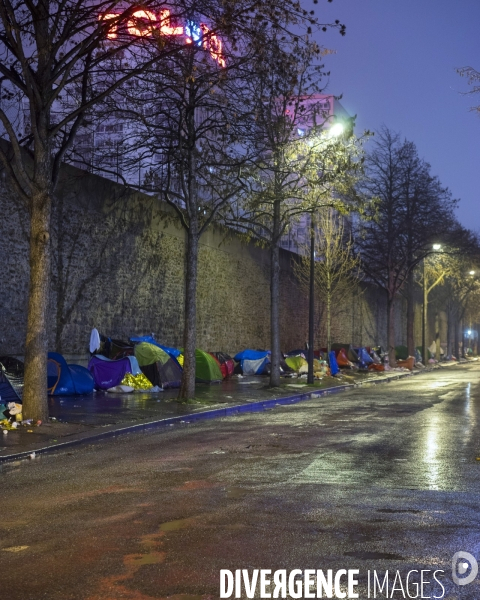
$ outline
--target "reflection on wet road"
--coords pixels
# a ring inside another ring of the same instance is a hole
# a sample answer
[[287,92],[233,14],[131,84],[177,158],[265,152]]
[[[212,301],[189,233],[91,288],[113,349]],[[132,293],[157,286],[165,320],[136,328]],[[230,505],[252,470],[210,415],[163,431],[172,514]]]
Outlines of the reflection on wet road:
[[480,368],[473,365],[441,371],[256,414],[172,428],[166,432],[128,436],[70,453],[5,467],[0,476],[3,504],[9,511],[0,526],[0,581],[10,600],[36,599],[128,600],[212,600],[219,597],[219,569],[360,569],[360,598],[366,598],[366,570],[407,572],[413,569],[444,569],[445,599],[480,599],[480,580],[462,588],[451,583],[451,558],[459,550],[480,556],[480,514],[477,507],[480,487]]

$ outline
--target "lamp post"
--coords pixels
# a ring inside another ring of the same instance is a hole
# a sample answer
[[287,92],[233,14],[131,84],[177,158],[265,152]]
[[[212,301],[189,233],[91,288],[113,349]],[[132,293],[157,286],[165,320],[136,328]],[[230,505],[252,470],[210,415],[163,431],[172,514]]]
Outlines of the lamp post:
[[314,370],[313,366],[314,356],[314,319],[315,301],[314,297],[315,285],[315,225],[314,212],[311,213],[310,228],[310,250],[309,299],[309,325],[308,348],[308,367],[307,384],[314,384]]
[[[312,210],[310,224],[310,253],[309,296],[309,317],[308,352],[308,367],[307,384],[314,384],[314,336],[315,288],[315,225],[314,210]],[[328,137],[333,138],[337,138],[344,133],[344,124],[337,122],[332,125],[328,131]]]
[[[423,278],[423,300],[422,323],[422,360],[424,365],[426,366],[428,361],[428,352],[426,343],[427,331],[427,321],[428,299],[428,293],[429,291],[427,287],[426,276],[426,272],[425,263],[426,257],[424,257],[422,262]],[[441,248],[441,244],[433,244],[432,248],[434,252],[438,252]]]

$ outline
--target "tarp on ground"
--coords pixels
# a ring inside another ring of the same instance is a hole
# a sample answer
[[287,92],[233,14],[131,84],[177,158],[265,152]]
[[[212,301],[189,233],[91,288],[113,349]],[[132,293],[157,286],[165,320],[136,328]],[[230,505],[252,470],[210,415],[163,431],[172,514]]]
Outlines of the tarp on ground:
[[106,390],[121,384],[121,382],[127,373],[132,373],[130,359],[126,357],[116,360],[107,359],[104,357],[94,356],[89,360],[88,369],[94,378],[95,386],[99,389]]
[[157,346],[163,350],[168,354],[176,359],[182,353],[179,349],[163,345],[158,342],[151,336],[140,336],[138,337],[130,337],[130,341],[134,343],[139,343],[144,342],[152,344]]
[[68,364],[65,359],[61,354],[49,351],[47,363],[47,387],[49,395],[83,395],[92,393],[94,388],[94,378],[88,369],[80,365]]
[[331,345],[331,350],[335,350],[337,355],[342,348],[346,351],[345,352],[346,356],[349,361],[354,362],[354,363],[358,361],[358,357],[356,352],[351,344],[343,344],[335,343]]
[[134,346],[134,350],[139,366],[141,367],[159,362],[163,364],[167,363],[170,358],[170,355],[158,346],[147,342],[142,342]]

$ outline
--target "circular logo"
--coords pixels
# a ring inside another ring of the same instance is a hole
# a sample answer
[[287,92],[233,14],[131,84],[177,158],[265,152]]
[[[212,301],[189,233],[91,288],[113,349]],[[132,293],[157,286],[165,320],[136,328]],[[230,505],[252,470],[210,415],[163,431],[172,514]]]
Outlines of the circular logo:
[[463,586],[472,583],[478,575],[478,565],[477,561],[473,555],[467,552],[460,551],[455,553],[452,559],[452,578],[455,584]]

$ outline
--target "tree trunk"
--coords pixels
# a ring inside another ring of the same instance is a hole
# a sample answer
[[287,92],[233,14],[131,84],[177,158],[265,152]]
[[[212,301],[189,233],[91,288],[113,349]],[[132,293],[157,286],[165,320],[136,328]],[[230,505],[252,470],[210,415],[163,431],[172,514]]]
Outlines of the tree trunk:
[[447,349],[446,353],[447,357],[451,357],[453,353],[452,350],[451,328],[452,322],[452,318],[451,311],[447,309],[447,328],[446,332],[447,336]]
[[441,358],[440,332],[440,323],[438,310],[435,314],[435,339],[436,349],[435,353],[436,355],[435,357],[438,362],[440,362]]
[[396,367],[395,344],[395,297],[389,297],[387,303],[387,344],[389,360],[390,367]]
[[459,349],[459,322],[457,318],[454,318],[454,355],[457,360],[460,358]]
[[271,246],[271,363],[270,386],[275,387],[280,386],[280,345],[279,322],[280,286],[279,246],[276,243]]
[[31,207],[30,240],[30,256],[29,261],[30,273],[26,344],[25,351],[25,372],[23,402],[23,419],[48,420],[47,367],[48,338],[46,334],[48,330],[47,323],[47,316],[49,296],[50,268],[51,257],[50,246],[50,234],[51,198],[46,186],[40,186],[44,188],[32,194]]
[[459,358],[462,357],[462,359],[465,355],[465,341],[464,328],[464,324],[463,317],[460,321],[460,332],[461,330],[460,345]]
[[407,281],[407,347],[409,356],[415,356],[415,348],[414,325],[414,282],[413,269],[409,273]]
[[327,294],[326,320],[327,338],[327,356],[330,353],[332,340],[331,339],[331,294],[329,291]]
[[192,218],[190,228],[186,231],[187,241],[186,272],[185,293],[184,338],[184,359],[182,383],[179,394],[179,398],[184,399],[191,399],[195,397],[195,380],[196,362],[195,358],[196,340],[196,294],[198,262],[198,237],[196,224]]

